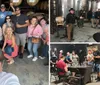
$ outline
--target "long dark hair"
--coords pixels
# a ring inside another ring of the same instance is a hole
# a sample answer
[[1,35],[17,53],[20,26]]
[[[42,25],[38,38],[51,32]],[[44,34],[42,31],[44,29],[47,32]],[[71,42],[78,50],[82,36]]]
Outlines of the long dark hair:
[[38,20],[36,16],[33,16],[29,21],[31,26],[31,21],[34,17],[37,21],[37,22],[35,26],[35,28],[38,24]]
[[47,25],[48,23],[48,22],[47,18],[44,17],[39,20],[39,25],[41,21],[41,20],[45,20]]
[[7,21],[6,20],[8,16],[10,18],[10,22],[12,22],[11,16],[7,15],[5,19],[5,24]]

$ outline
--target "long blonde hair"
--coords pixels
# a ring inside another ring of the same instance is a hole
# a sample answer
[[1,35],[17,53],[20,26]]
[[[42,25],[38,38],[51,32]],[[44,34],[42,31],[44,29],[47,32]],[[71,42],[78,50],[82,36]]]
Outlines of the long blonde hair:
[[[5,31],[5,35],[7,38],[12,39],[12,36],[14,36],[13,31],[14,30],[10,27],[7,27]],[[12,33],[9,35],[7,34],[9,33],[7,33],[9,29],[10,29]]]

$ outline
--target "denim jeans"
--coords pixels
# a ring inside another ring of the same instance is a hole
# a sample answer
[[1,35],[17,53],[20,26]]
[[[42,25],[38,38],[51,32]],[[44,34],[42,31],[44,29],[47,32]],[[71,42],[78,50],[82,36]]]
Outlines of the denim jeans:
[[34,57],[38,57],[38,51],[39,43],[32,43],[32,38],[28,38],[28,45],[27,43],[28,47],[28,50],[30,55],[33,55],[34,53]]
[[14,50],[13,46],[12,48],[11,45],[7,45],[4,50],[5,50],[5,53],[9,55],[10,57],[11,55]]
[[46,44],[44,44],[42,48],[42,57],[48,57],[49,46]]
[[100,64],[96,64],[97,73],[98,72],[100,72]]

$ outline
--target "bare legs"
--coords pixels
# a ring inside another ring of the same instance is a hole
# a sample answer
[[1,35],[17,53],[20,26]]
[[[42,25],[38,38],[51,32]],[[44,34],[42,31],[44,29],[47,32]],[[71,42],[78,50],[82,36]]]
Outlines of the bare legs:
[[8,64],[13,64],[14,63],[14,59],[12,58],[10,58],[7,60]]

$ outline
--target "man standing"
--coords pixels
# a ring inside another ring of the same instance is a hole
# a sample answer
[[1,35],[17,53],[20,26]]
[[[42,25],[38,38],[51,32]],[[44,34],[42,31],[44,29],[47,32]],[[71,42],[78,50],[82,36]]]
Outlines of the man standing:
[[1,28],[3,24],[4,24],[6,16],[9,15],[15,15],[15,10],[13,6],[13,3],[10,3],[10,7],[12,8],[13,12],[9,11],[6,11],[6,8],[4,4],[1,5],[0,10],[1,8],[0,15],[0,24]]
[[79,18],[77,22],[79,23],[77,24],[79,28],[82,27],[84,27],[84,11],[82,10],[80,10],[79,13],[80,20]]
[[72,63],[72,57],[70,53],[71,52],[67,52],[66,58],[65,61],[68,65],[71,65]]
[[96,27],[98,28],[99,23],[100,25],[100,19],[99,21],[100,17],[100,10],[99,8],[96,12]]
[[[19,47],[19,49],[20,49],[19,52],[21,52],[19,53],[19,58],[23,58],[24,48],[26,43],[26,33],[27,33],[27,27],[29,25],[29,20],[28,20],[28,17],[26,15],[21,14],[21,9],[19,7],[16,7],[15,11],[16,11],[16,15],[12,18],[12,21],[13,21],[15,28],[15,36],[16,36],[16,42]],[[21,46],[21,49],[20,49],[20,46]],[[21,51],[20,50],[21,50]]]
[[63,53],[63,50],[60,50],[59,53],[59,58],[57,59],[60,59]]
[[96,17],[96,13],[93,9],[91,19],[92,26],[94,29],[95,25]]
[[93,50],[94,59],[95,63],[94,61],[96,67],[97,75],[97,81],[100,81],[100,51],[98,50],[94,47]]
[[66,41],[71,42],[69,41],[74,40],[73,37],[73,29],[75,22],[76,17],[74,13],[74,9],[72,7],[69,11],[68,16],[67,14],[66,19],[67,31],[68,40]]

